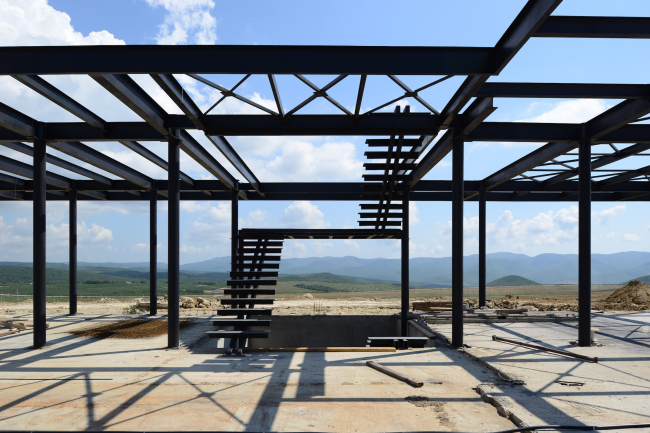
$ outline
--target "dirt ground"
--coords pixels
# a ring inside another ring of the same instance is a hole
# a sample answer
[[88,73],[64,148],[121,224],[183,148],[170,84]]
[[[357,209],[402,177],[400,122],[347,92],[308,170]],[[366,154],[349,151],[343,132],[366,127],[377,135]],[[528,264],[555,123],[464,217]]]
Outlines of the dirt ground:
[[[338,315],[364,315],[393,314],[400,312],[400,298],[371,297],[323,298],[308,294],[277,297],[273,307],[273,315],[298,315],[315,314]],[[535,297],[521,297],[509,295],[488,301],[488,308],[527,308],[531,311],[577,311],[578,303],[576,298],[543,296]],[[78,312],[82,314],[97,315],[116,315],[134,313],[128,310],[135,305],[138,300],[122,301],[111,299],[102,299],[101,301],[78,304]],[[650,307],[642,305],[613,304],[605,301],[606,294],[593,293],[593,309],[598,310],[625,311],[645,309]],[[32,314],[31,299],[20,303],[0,303],[0,314],[15,315]],[[221,308],[218,302],[213,302],[212,308],[181,308],[181,316],[198,316],[213,315],[213,308]],[[68,304],[64,302],[47,303],[48,315],[64,314],[68,313]],[[450,295],[440,297],[412,297],[410,301],[451,301]],[[475,298],[465,298],[470,307],[477,307],[479,301]],[[164,314],[166,310],[160,309],[160,313]]]

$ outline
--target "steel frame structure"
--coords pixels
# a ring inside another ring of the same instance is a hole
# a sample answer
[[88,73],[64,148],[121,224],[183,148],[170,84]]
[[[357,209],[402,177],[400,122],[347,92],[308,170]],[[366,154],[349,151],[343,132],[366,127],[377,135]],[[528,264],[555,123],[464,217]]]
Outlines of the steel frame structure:
[[[34,347],[45,346],[45,201],[65,200],[70,202],[70,314],[76,314],[76,208],[78,200],[149,200],[151,208],[151,306],[156,305],[156,201],[169,201],[169,347],[178,347],[179,200],[232,200],[234,216],[239,200],[315,200],[378,201],[387,192],[364,188],[363,183],[269,183],[260,181],[225,137],[232,136],[354,135],[399,137],[423,155],[416,160],[404,157],[402,164],[414,166],[396,192],[407,216],[409,201],[451,201],[453,212],[453,346],[463,346],[463,314],[462,222],[464,201],[479,201],[480,304],[485,305],[486,201],[577,201],[580,206],[579,243],[579,345],[590,345],[590,210],[592,201],[650,201],[650,166],[626,170],[607,170],[604,166],[650,150],[650,123],[640,123],[650,116],[650,84],[511,83],[487,81],[500,73],[530,38],[650,38],[650,18],[559,16],[551,15],[562,0],[529,0],[494,47],[230,46],[128,46],[0,47],[0,75],[10,76],[80,119],[76,122],[42,122],[0,102],[0,145],[33,156],[33,166],[0,156],[0,200],[25,200],[34,202]],[[600,98],[624,100],[584,124],[487,122],[486,118],[496,109],[493,98]],[[139,122],[108,122],[41,77],[50,74],[84,74],[93,79],[143,119]],[[541,147],[482,180],[465,180],[463,164],[463,144],[474,141],[548,142]],[[430,112],[379,113],[395,99],[363,113],[361,107],[368,75],[387,75],[405,94],[399,98],[412,97]],[[93,142],[116,142],[168,171],[168,179],[153,179],[93,149]],[[185,74],[219,91],[223,96],[204,114],[172,74]],[[234,91],[253,74],[267,75],[275,101],[275,109],[261,106]],[[293,108],[285,108],[276,79],[279,74],[292,74],[312,90],[314,94]],[[445,107],[434,108],[418,93],[453,76],[467,76]],[[128,75],[148,74],[183,112],[182,116],[168,113]],[[360,77],[354,112],[343,106],[327,92],[350,75]],[[229,96],[264,112],[258,115],[209,114],[214,107]],[[179,156],[182,150],[208,171],[217,180],[195,180],[180,171]],[[240,174],[229,173],[187,130],[201,130]],[[448,153],[453,152],[453,181],[421,180]],[[342,112],[335,115],[299,114],[300,109],[320,97],[328,101]],[[245,74],[235,87],[227,89],[199,75],[208,74]],[[120,178],[112,179],[76,164],[47,154],[47,146]],[[417,90],[407,86],[398,75],[443,75]],[[408,244],[402,241],[403,266],[402,301],[408,305]],[[146,141],[168,142],[167,162],[138,143]],[[304,77],[308,74],[336,76],[321,88]],[[46,171],[50,163],[83,177],[73,179]],[[612,153],[592,153],[592,145],[609,144]],[[400,239],[408,238],[408,217],[403,222]],[[233,241],[237,235],[236,219],[233,215]],[[619,150],[617,143],[632,144]]]

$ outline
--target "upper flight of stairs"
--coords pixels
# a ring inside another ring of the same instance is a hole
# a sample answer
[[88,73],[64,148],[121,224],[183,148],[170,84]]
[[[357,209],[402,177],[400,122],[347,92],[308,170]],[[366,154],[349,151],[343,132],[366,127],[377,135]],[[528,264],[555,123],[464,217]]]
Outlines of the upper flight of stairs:
[[[375,193],[379,193],[379,204],[360,204],[361,208],[359,226],[364,227],[373,227],[376,231],[381,233],[387,228],[401,228],[403,219],[402,193],[409,190],[409,184],[412,179],[412,171],[415,167],[415,162],[420,156],[422,149],[420,139],[406,139],[402,136],[392,136],[385,139],[368,139],[365,143],[372,149],[364,153],[370,162],[364,163],[364,168],[368,171],[363,176],[365,182],[364,191]],[[406,105],[404,114],[408,114],[410,110]],[[398,106],[395,112],[399,112]]]
[[262,327],[270,327],[271,318],[253,318],[257,316],[269,316],[273,313],[271,308],[255,308],[259,305],[263,307],[273,304],[274,299],[266,297],[257,298],[258,295],[275,295],[275,289],[270,287],[277,284],[278,271],[284,237],[264,235],[247,236],[244,229],[239,234],[237,253],[234,259],[233,270],[230,274],[231,280],[226,281],[229,288],[224,290],[224,294],[232,296],[221,300],[222,306],[230,308],[215,309],[216,316],[230,316],[211,319],[215,327],[235,327],[231,330],[208,331],[209,338],[231,338],[228,353],[242,354],[248,338],[267,338],[271,330],[250,330],[249,326]]

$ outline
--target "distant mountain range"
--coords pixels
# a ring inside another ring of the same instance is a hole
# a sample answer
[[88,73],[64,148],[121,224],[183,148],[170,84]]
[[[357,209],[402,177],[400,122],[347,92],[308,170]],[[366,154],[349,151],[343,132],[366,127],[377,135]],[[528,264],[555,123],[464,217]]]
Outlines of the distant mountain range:
[[[578,254],[543,254],[532,257],[523,254],[507,253],[493,253],[487,255],[487,281],[491,281],[514,274],[542,284],[575,284],[578,280]],[[345,257],[319,257],[282,259],[280,266],[280,275],[293,275],[327,273],[376,281],[399,283],[401,265],[399,259],[364,259],[351,256]],[[650,252],[623,252],[612,254],[592,254],[592,284],[618,284],[650,274]],[[451,257],[443,258],[415,258],[410,260],[410,274],[411,284],[420,287],[432,287],[449,286],[451,282]],[[205,261],[181,265],[181,270],[188,272],[228,272],[230,267],[230,257],[218,257]],[[471,286],[478,285],[478,255],[464,257],[465,273],[465,284]],[[78,267],[104,267],[128,269],[147,272],[149,268],[148,262],[132,263],[92,263],[80,262]],[[0,266],[5,265],[30,265],[32,263],[0,262]],[[61,263],[49,263],[47,267],[68,267]],[[159,263],[157,268],[161,271],[167,270],[166,263]]]
[[[486,274],[487,282],[513,274],[543,284],[576,284],[578,280],[578,254],[543,254],[533,257],[522,254],[508,253],[493,253],[486,256],[487,269]],[[289,275],[309,274],[326,272],[332,274],[398,283],[400,279],[401,264],[399,259],[364,259],[351,256],[345,257],[319,257],[282,259],[280,266],[280,274]],[[624,252],[612,254],[592,254],[592,284],[618,284],[650,273],[650,252]],[[451,285],[451,257],[443,258],[415,258],[410,260],[410,274],[411,284],[421,287],[432,287],[447,286]],[[182,265],[180,269],[196,271],[229,271],[230,257],[220,257],[206,261]],[[478,254],[464,257],[465,285],[474,286],[478,285]]]

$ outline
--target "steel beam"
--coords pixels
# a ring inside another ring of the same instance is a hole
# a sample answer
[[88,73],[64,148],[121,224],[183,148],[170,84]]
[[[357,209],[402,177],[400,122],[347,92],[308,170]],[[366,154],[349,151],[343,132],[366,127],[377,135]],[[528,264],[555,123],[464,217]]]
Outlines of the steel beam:
[[143,90],[134,80],[127,75],[99,74],[91,74],[90,76],[112,94],[126,105],[161,134],[166,137],[168,133],[166,124],[167,114],[150,95]]
[[644,84],[591,84],[569,83],[527,83],[497,82],[487,82],[474,94],[478,97],[528,98],[569,98],[622,99],[643,99],[650,97],[650,85]]
[[290,46],[246,45],[187,45],[183,46],[139,45],[102,45],[104,46],[0,47],[0,56],[3,60],[0,70],[0,75],[13,74],[150,74],[312,74],[443,75],[495,74],[495,54],[493,48],[475,47],[362,46]]
[[579,180],[580,184],[579,197],[579,294],[579,317],[578,342],[579,346],[591,346],[591,234],[591,142],[588,135],[587,125],[583,126],[583,135],[579,147]]
[[231,203],[231,272],[236,272],[237,259],[238,253],[239,230],[238,223],[239,208],[238,197],[238,193],[237,189],[233,189],[231,193],[232,194]]
[[412,174],[413,178],[410,185],[413,186],[418,182],[436,165],[446,156],[451,152],[453,145],[453,130],[449,129],[445,133],[425,156],[420,161],[417,165]]
[[77,240],[77,191],[73,189],[68,192],[69,204],[69,315],[77,315]]
[[[235,188],[236,180],[217,160],[186,131],[179,131],[179,136],[181,148],[186,153],[209,172],[223,183],[227,188],[231,190]],[[242,198],[246,199],[246,193],[243,191],[238,192]]]
[[40,138],[34,141],[33,190],[33,319],[34,323],[33,338],[34,348],[43,348],[46,344],[46,228],[46,179],[47,175],[46,168],[46,142]]
[[482,189],[479,193],[479,223],[478,256],[479,284],[478,289],[479,303],[479,307],[486,307],[486,191]]
[[179,286],[180,272],[179,254],[180,242],[179,233],[180,215],[180,141],[177,137],[170,136],[168,140],[168,162],[169,166],[168,175],[168,292],[168,348],[178,348],[180,341],[180,290]]
[[404,191],[402,197],[402,225],[401,248],[401,318],[400,322],[401,326],[401,336],[408,337],[408,318],[410,301],[409,290],[410,283],[409,252],[410,233],[409,212],[409,195],[408,191]]
[[152,187],[152,179],[126,165],[119,162],[90,147],[78,142],[48,142],[49,146],[68,155],[129,181],[142,187],[148,189]]
[[[34,178],[36,168],[27,164],[0,155],[0,170],[30,179]],[[62,189],[70,189],[71,187],[72,180],[63,176],[57,174],[46,172],[44,176],[46,183],[55,187]],[[36,152],[34,152],[34,158],[36,158]],[[34,188],[36,184],[36,180],[34,180]]]
[[260,183],[259,181],[243,160],[226,139],[225,137],[219,136],[207,136],[215,146],[226,158],[242,175],[257,192],[263,195],[262,191],[260,189]]
[[603,187],[609,187],[616,184],[623,182],[629,181],[637,177],[650,174],[650,166],[646,166],[635,170],[631,170],[598,182],[598,186]]
[[580,38],[621,38],[644,39],[650,38],[650,18],[645,17],[581,16],[550,16],[534,34],[535,37]]
[[[650,144],[635,144],[610,155],[602,156],[592,161],[591,164],[592,170],[599,168],[637,154],[649,149],[650,149]],[[544,180],[543,185],[553,185],[557,183],[571,178],[578,175],[578,171],[576,168],[574,171],[560,174]]]
[[37,121],[30,117],[4,104],[0,103],[0,126],[24,137],[35,137],[37,133]]
[[270,84],[279,115],[282,119],[285,115],[284,108],[282,102],[281,97],[277,83],[274,74],[268,74]]
[[[108,178],[100,174],[79,166],[63,159],[50,155],[46,155],[46,163],[54,165],[72,172],[92,179],[107,185],[111,185],[111,179]],[[17,142],[6,142],[0,144],[1,145],[29,156],[33,156],[34,152],[32,147],[26,144]]]
[[42,78],[36,75],[15,75],[12,77],[20,82],[82,120],[94,127],[100,130],[104,130],[105,121],[100,117]]
[[[135,141],[120,141],[120,143],[151,162],[167,171],[168,169],[168,165],[166,161],[137,142]],[[181,180],[191,185],[192,185],[195,180],[181,171],[180,176]]]
[[151,76],[154,80],[191,121],[195,127],[200,128],[202,127],[201,120],[203,116],[202,112],[189,95],[184,90],[184,89],[172,74],[151,74]]
[[[456,117],[454,122],[458,128],[458,135],[465,137],[469,134],[497,108],[493,106],[493,98],[487,97],[485,98],[477,98],[465,111],[461,116]],[[450,129],[441,138],[420,162],[413,171],[413,178],[411,182],[411,186],[415,185],[423,177],[452,150],[452,135]],[[429,142],[434,138],[431,136],[423,138],[423,143]]]
[[154,188],[149,192],[150,208],[150,228],[149,242],[150,246],[150,261],[150,315],[154,316],[158,314],[157,307],[157,288],[158,284],[157,277],[157,248],[158,240],[157,233],[158,229],[157,222],[157,192]]
[[464,196],[464,143],[463,139],[454,137],[453,142],[452,180],[453,184],[452,195],[452,345],[457,348],[462,347],[463,343],[463,254]]
[[[530,0],[525,6],[505,32],[495,46],[496,56],[496,70],[500,73],[514,56],[524,45],[561,2],[561,0]],[[489,75],[469,75],[441,112],[441,122],[444,127],[449,127],[455,117],[470,100],[487,80]]]

